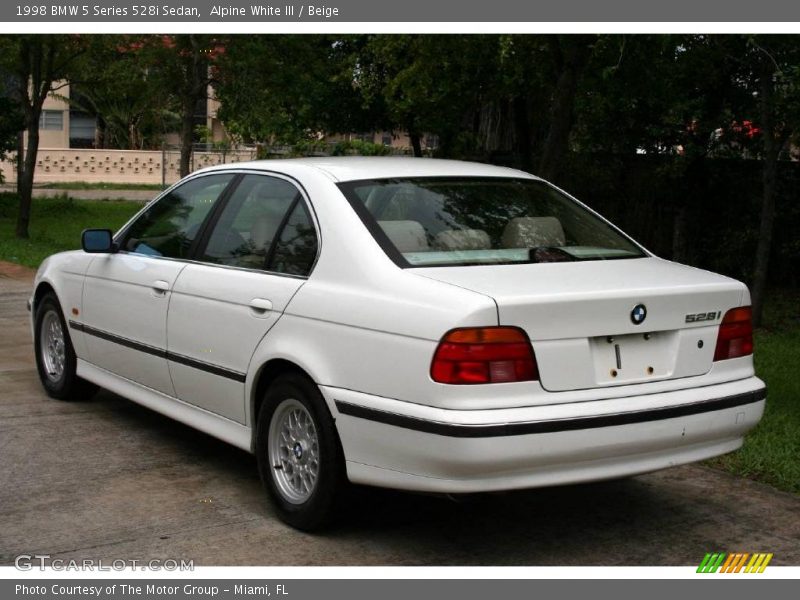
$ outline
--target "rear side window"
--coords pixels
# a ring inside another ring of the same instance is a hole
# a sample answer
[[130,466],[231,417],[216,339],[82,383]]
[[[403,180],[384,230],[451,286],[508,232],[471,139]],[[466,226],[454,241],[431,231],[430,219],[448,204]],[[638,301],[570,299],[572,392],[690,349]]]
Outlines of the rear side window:
[[294,275],[305,275],[309,273],[316,257],[317,251],[317,241],[314,227],[307,209],[302,201],[296,203],[279,237],[276,242],[274,251],[271,257],[269,270]]
[[544,181],[510,178],[493,178],[445,177],[372,180],[348,182],[338,184],[354,209],[390,258],[402,267],[425,266],[453,266],[621,259],[646,256],[641,248],[612,226]]
[[275,177],[256,175],[246,175],[230,195],[211,231],[202,254],[202,261],[241,268],[257,269],[303,276],[308,274],[316,256],[317,243],[315,230],[305,205],[297,188],[289,182]]
[[190,258],[192,246],[205,220],[219,197],[234,178],[234,174],[220,174],[200,177],[184,183],[159,200],[142,213],[126,231],[122,245],[126,251],[153,256],[173,258]]

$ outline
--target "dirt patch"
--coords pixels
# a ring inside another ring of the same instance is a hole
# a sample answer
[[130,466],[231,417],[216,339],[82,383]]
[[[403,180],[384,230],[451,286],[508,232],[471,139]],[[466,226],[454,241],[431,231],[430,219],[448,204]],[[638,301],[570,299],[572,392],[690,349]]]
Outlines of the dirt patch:
[[21,281],[33,281],[36,271],[33,269],[13,263],[4,261],[0,261],[0,277],[18,280]]

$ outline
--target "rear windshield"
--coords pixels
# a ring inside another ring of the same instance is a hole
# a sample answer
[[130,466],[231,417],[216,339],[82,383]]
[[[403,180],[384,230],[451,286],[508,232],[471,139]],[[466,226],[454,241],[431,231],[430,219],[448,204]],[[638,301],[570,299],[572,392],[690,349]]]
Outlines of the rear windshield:
[[338,185],[377,241],[397,264],[404,267],[425,266],[453,266],[622,259],[644,257],[642,249],[616,229],[547,183],[535,180],[504,178],[409,178],[345,182]]

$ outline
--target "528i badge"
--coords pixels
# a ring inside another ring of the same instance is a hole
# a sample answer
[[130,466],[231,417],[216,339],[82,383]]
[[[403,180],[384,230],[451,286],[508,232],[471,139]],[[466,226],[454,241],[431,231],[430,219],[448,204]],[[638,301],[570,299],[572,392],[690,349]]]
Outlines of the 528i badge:
[[687,314],[685,317],[685,323],[689,323],[707,321],[715,321],[722,317],[722,311],[715,311],[713,312],[698,313],[692,314]]

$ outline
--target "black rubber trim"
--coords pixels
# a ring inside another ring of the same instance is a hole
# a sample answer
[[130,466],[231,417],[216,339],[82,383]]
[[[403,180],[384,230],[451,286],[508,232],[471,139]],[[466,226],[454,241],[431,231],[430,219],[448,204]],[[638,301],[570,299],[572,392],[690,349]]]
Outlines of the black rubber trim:
[[550,433],[609,427],[667,419],[722,410],[758,402],[766,398],[766,387],[756,391],[676,406],[629,412],[578,418],[516,423],[484,425],[461,425],[427,420],[374,409],[336,400],[335,404],[341,414],[416,431],[449,437],[470,438],[504,437],[509,436]]
[[179,354],[174,353],[106,332],[78,322],[70,320],[69,324],[70,328],[138,351],[156,356],[212,374],[240,382],[246,382],[246,374],[231,370],[215,365],[196,360]]
[[194,368],[222,377],[234,380],[242,383],[246,381],[246,374],[231,370],[226,368],[196,360],[186,356],[169,352],[165,352],[167,360]]
[[128,348],[163,358],[167,357],[166,350],[151,346],[97,329],[87,325],[70,320],[69,323],[70,328],[107,341],[113,342]]

